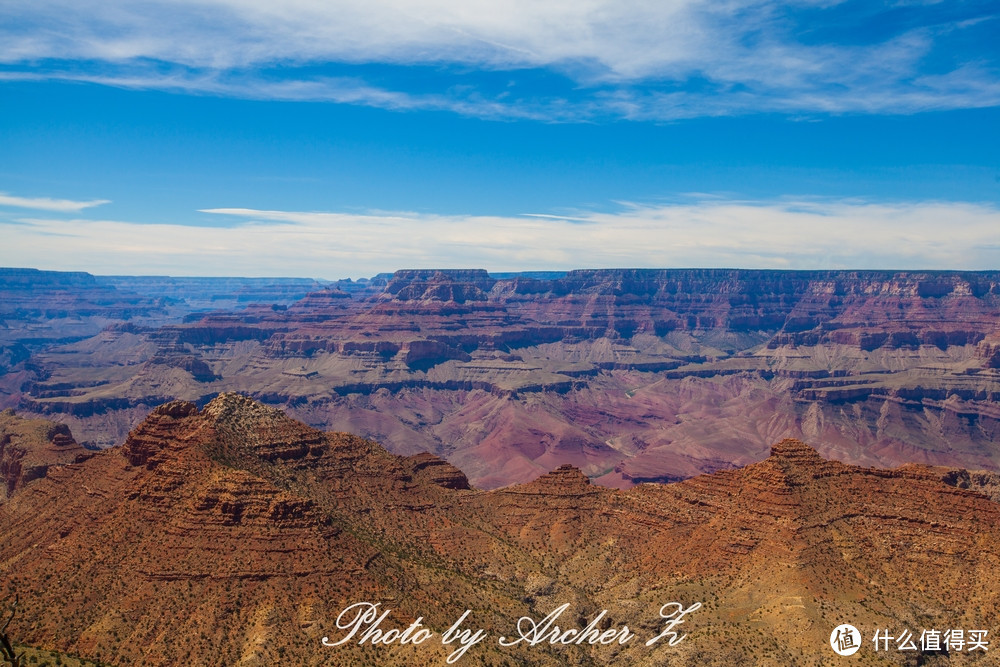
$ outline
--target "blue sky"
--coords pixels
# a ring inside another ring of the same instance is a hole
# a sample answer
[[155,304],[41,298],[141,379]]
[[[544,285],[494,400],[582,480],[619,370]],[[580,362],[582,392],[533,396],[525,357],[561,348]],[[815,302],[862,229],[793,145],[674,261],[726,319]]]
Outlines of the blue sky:
[[0,265],[126,273],[356,277],[408,267],[481,267],[496,271],[626,266],[733,266],[775,268],[1000,268],[1000,14],[996,2],[686,0],[552,2],[241,0],[124,3],[7,0],[0,16]]

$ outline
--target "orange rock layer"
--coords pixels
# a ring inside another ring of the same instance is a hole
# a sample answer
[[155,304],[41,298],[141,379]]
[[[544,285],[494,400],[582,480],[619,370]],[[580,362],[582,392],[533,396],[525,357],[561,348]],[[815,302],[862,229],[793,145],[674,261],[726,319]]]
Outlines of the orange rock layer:
[[[444,647],[323,647],[321,637],[336,634],[335,619],[347,604],[368,600],[392,609],[396,628],[420,618],[433,632],[441,633],[468,608],[493,639],[471,649],[466,664],[701,664],[820,665],[829,661],[829,632],[847,620],[869,635],[876,628],[993,628],[1000,605],[1000,505],[967,488],[958,472],[913,465],[891,470],[856,467],[824,459],[802,441],[782,440],[761,463],[669,484],[643,484],[626,492],[594,486],[576,467],[562,466],[530,483],[483,492],[471,489],[460,471],[432,455],[394,456],[370,441],[344,434],[321,433],[238,394],[222,394],[199,412],[191,403],[172,402],[155,409],[122,446],[49,471],[0,505],[0,597],[20,596],[23,607],[9,631],[20,641],[66,650],[118,665],[445,664]],[[565,602],[579,628],[605,608],[608,622],[655,635],[660,607],[671,600],[705,605],[686,627],[689,637],[678,646],[631,644],[621,647],[547,646],[502,648],[494,641],[526,614],[538,619]]]

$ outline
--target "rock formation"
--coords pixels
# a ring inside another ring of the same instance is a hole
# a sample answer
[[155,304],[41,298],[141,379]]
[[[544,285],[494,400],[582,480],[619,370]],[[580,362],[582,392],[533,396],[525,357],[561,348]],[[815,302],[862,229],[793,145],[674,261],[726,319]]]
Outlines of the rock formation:
[[[237,394],[222,394],[202,408],[177,400],[158,407],[119,446],[59,467],[27,485],[0,507],[0,600],[19,594],[23,606],[10,631],[26,642],[120,665],[443,664],[450,650],[435,641],[419,646],[322,646],[322,637],[337,635],[336,617],[349,604],[370,600],[392,610],[392,627],[404,628],[417,619],[439,636],[467,609],[474,611],[468,625],[488,631],[490,639],[471,648],[463,664],[623,664],[828,665],[830,629],[847,620],[868,638],[876,629],[993,628],[1000,606],[1000,505],[962,485],[962,472],[912,465],[891,469],[858,467],[826,459],[799,440],[780,440],[764,461],[671,484],[642,484],[626,492],[594,485],[575,466],[563,465],[529,483],[487,491],[473,490],[461,472],[433,455],[396,456],[362,437],[316,431],[269,407]],[[540,618],[569,602],[564,626],[581,627],[606,609],[602,627],[627,626],[645,638],[663,629],[657,610],[668,601],[704,605],[683,627],[689,636],[679,645],[500,647],[496,637],[511,633],[521,615]]]
[[[16,406],[21,413],[66,419],[81,442],[102,447],[119,442],[154,406],[177,397],[202,405],[221,391],[241,391],[319,428],[349,431],[375,438],[400,455],[428,450],[464,470],[474,485],[486,488],[527,481],[567,461],[600,484],[623,488],[648,481],[670,481],[762,460],[772,443],[788,436],[820,443],[822,454],[861,465],[894,466],[908,462],[1000,471],[1000,428],[997,324],[1000,319],[1000,272],[689,270],[580,270],[561,275],[493,277],[481,270],[408,270],[362,282],[340,281],[292,301],[297,284],[266,286],[222,282],[193,303],[216,302],[232,306],[208,313],[188,312],[183,321],[156,321],[153,314],[75,342],[40,345],[20,340],[17,325],[7,332],[11,346],[22,345],[1,355],[0,404]],[[255,288],[263,301],[254,305],[220,298],[226,284],[236,291]],[[173,298],[215,283],[193,280],[162,288]],[[119,278],[116,290],[131,285]]]
[[72,463],[80,463],[91,455],[74,440],[67,426],[38,419],[25,419],[17,416],[12,409],[0,411],[0,503],[33,480],[45,477],[52,467]]

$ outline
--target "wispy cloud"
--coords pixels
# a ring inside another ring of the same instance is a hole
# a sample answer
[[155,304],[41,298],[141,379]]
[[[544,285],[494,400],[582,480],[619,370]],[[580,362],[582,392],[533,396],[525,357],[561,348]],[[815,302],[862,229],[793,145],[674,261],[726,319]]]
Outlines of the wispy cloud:
[[[857,10],[855,3],[758,0],[579,0],[575,1],[409,0],[289,0],[278,4],[267,0],[151,0],[135,6],[89,0],[9,0],[0,7],[0,63],[6,63],[6,75],[77,80],[121,86],[281,100],[318,100],[401,109],[444,109],[481,117],[580,120],[609,116],[643,119],[667,119],[767,111],[794,113],[907,112],[1000,105],[1000,78],[995,50],[975,48],[1000,22],[982,2],[908,6],[908,20],[893,26],[895,8]],[[416,87],[404,74],[372,78],[365,65],[395,67],[434,66],[433,82]],[[476,78],[475,73],[507,72],[513,86],[500,91]],[[530,84],[539,71],[568,82],[554,93]],[[940,52],[958,42],[966,56],[942,60]],[[826,20],[845,26],[840,32],[818,31]],[[316,70],[331,65],[341,73],[332,76]]]
[[518,216],[444,216],[403,212],[359,214],[222,208],[206,209],[203,213],[238,219],[242,225],[198,227],[105,220],[23,218],[5,230],[0,263],[103,272],[239,275],[301,275],[330,278],[367,276],[404,267],[482,267],[493,271],[564,269],[587,267],[678,267],[984,269],[1000,267],[1000,247],[994,242],[1000,225],[1000,211],[994,205],[960,202],[921,202],[883,203],[806,198],[754,201],[711,198],[670,205],[623,204],[616,213],[579,211],[566,218],[545,214]]
[[14,196],[0,192],[0,206],[6,206],[56,212],[78,212],[88,208],[110,203],[110,200],[100,200],[78,201],[62,199],[40,198],[29,198]]

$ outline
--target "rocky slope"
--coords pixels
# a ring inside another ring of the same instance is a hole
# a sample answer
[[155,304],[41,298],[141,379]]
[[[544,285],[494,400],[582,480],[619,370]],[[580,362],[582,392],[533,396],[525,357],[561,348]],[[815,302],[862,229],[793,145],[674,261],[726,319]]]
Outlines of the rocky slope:
[[45,477],[51,468],[69,463],[80,463],[91,455],[74,440],[67,426],[38,419],[24,419],[16,415],[12,409],[0,411],[0,503],[33,480]]
[[[435,640],[419,646],[323,646],[322,637],[340,638],[336,617],[347,605],[370,600],[392,610],[391,627],[405,628],[417,618],[438,637],[467,609],[473,612],[467,626],[488,631],[488,639],[470,648],[463,664],[817,665],[830,663],[829,633],[839,622],[853,622],[867,638],[877,629],[994,628],[1000,606],[1000,505],[980,494],[943,481],[941,470],[914,464],[895,469],[863,468],[824,459],[802,441],[781,440],[761,462],[668,485],[644,484],[625,492],[595,486],[574,466],[562,465],[530,483],[489,491],[474,490],[461,472],[433,455],[396,456],[356,436],[319,432],[238,394],[223,394],[201,409],[180,400],[160,406],[130,434],[124,445],[52,470],[0,505],[0,598],[20,594],[24,608],[9,630],[22,641],[120,665],[443,664],[452,649]],[[687,638],[678,645],[570,646],[501,647],[496,639],[513,634],[520,616],[542,617],[568,602],[561,626],[581,628],[602,612],[601,628],[627,626],[644,640],[663,630],[658,610],[670,601],[704,605],[686,621]],[[866,664],[903,664],[907,653],[877,654],[866,645],[861,656]],[[961,665],[976,654],[951,657]]]
[[787,436],[819,442],[823,454],[862,465],[893,466],[908,462],[999,471],[1000,397],[1000,272],[968,272],[676,270],[586,270],[555,276],[494,278],[482,270],[401,271],[362,283],[338,282],[292,302],[276,302],[192,316],[187,322],[153,326],[115,325],[90,338],[33,352],[31,359],[0,379],[22,412],[65,419],[83,442],[105,447],[119,441],[156,405],[177,396],[202,405],[219,391],[241,391],[285,410],[315,427],[355,432],[375,438],[400,455],[429,450],[463,469],[477,486],[492,487],[530,480],[562,462],[571,462],[601,484],[625,488],[646,481],[670,481],[763,459],[771,443]]

